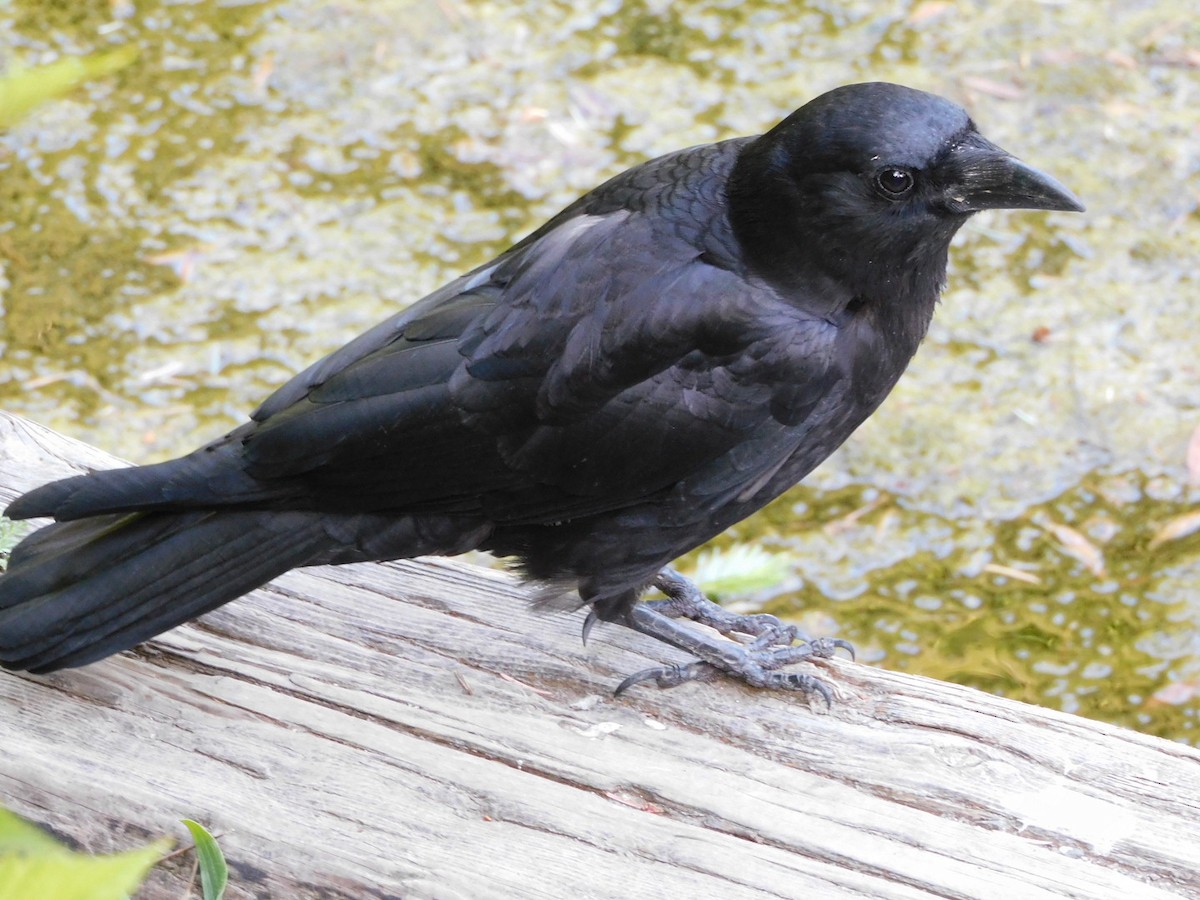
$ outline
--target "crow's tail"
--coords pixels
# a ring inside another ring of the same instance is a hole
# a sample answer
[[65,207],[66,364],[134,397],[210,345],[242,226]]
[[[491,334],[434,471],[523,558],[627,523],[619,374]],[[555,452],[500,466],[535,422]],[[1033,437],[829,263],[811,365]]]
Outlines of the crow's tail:
[[52,524],[27,537],[13,552],[7,572],[0,576],[0,666],[41,673],[86,664],[130,647],[227,602],[290,569],[317,559],[330,541],[318,517],[309,514],[234,510],[112,514]]

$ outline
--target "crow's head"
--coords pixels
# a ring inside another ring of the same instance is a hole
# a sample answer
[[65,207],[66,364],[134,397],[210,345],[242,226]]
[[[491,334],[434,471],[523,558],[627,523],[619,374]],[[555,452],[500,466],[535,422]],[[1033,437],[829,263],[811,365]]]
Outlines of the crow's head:
[[812,284],[814,278],[839,280],[855,294],[940,289],[950,239],[971,214],[984,209],[1011,208],[1081,211],[1083,206],[1067,188],[986,140],[962,108],[934,95],[885,82],[843,86],[814,99],[743,149],[729,185],[730,218],[753,270],[780,284]]

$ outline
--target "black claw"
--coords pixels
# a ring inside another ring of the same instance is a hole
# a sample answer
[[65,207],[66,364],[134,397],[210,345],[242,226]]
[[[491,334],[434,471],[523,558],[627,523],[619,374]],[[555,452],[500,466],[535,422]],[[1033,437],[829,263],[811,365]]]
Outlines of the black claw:
[[842,639],[831,639],[831,640],[835,647],[845,650],[848,654],[851,661],[856,661],[856,656],[855,649],[851,643]]
[[588,612],[582,627],[582,632],[581,636],[583,645],[586,646],[591,631],[595,625],[599,621],[599,617],[593,609]]
[[810,649],[811,655],[816,658],[827,659],[834,657],[837,649],[842,649],[847,652],[851,660],[855,660],[855,652],[852,644],[844,639],[823,637],[808,640],[804,642]]
[[613,697],[619,697],[627,690],[635,685],[647,680],[657,677],[658,672],[662,670],[653,668],[640,671],[627,677],[613,690]]
[[807,679],[803,685],[798,684],[797,689],[805,691],[807,693],[818,693],[824,700],[828,710],[832,710],[832,692],[826,683],[820,680],[810,676],[798,676],[796,677]]
[[614,696],[618,697],[631,687],[637,684],[653,680],[658,688],[674,687],[689,681],[709,681],[718,674],[718,670],[706,662],[698,661],[691,663],[657,667],[642,670],[627,677],[614,691]]

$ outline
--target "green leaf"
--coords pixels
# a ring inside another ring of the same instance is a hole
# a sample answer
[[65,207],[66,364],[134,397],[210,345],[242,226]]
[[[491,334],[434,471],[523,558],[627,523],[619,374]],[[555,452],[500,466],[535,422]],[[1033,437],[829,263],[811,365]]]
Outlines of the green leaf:
[[52,851],[66,852],[64,847],[53,838],[37,827],[4,808],[0,808],[0,857],[18,853],[42,853]]
[[171,847],[172,841],[166,837],[140,849],[117,854],[92,856],[71,851],[31,824],[0,807],[0,900],[124,900],[135,892],[148,871]]
[[185,819],[182,823],[191,831],[198,857],[204,900],[221,900],[228,882],[228,868],[223,855],[216,841],[206,829],[194,821]]
[[5,571],[9,553],[29,530],[28,522],[17,522],[0,515],[0,572]]
[[729,597],[777,587],[787,578],[790,568],[786,557],[766,551],[753,544],[737,544],[725,549],[707,549],[701,553],[694,568],[693,579],[710,597]]
[[130,64],[138,56],[138,48],[132,44],[109,52],[82,57],[68,56],[47,65],[30,69],[16,68],[0,78],[0,128],[12,126],[40,104],[65,94],[79,84],[114,72]]

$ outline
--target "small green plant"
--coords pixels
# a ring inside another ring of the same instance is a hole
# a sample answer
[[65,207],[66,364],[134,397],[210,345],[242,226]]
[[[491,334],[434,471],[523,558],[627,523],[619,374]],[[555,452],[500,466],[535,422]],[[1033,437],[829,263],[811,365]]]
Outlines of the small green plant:
[[[117,854],[95,855],[72,851],[38,828],[0,806],[0,900],[126,900],[133,895],[152,867],[164,861],[173,843],[171,838],[161,838],[142,848]],[[227,864],[215,838],[202,826],[191,820],[182,820],[193,838],[203,900],[222,900],[228,881]],[[187,849],[172,854],[185,853]]]
[[123,900],[133,894],[151,867],[159,861],[173,843],[170,838],[162,838],[140,849],[115,854],[95,855],[74,852],[31,824],[0,807],[0,900]]
[[228,868],[222,852],[213,836],[202,826],[194,821],[186,819],[182,822],[190,830],[195,846],[204,900],[222,900],[228,880]]
[[4,572],[11,551],[25,534],[28,530],[28,524],[23,522],[16,522],[0,515],[0,572]]

